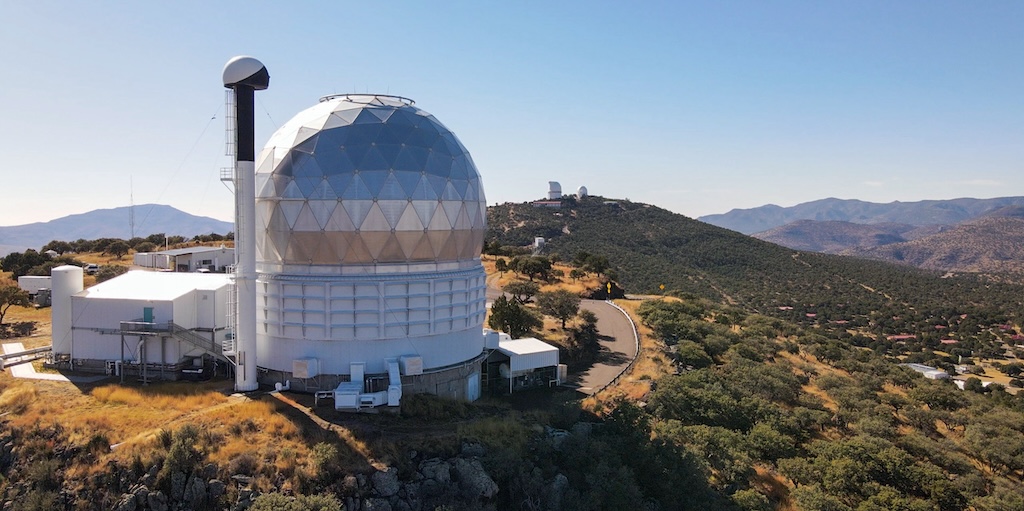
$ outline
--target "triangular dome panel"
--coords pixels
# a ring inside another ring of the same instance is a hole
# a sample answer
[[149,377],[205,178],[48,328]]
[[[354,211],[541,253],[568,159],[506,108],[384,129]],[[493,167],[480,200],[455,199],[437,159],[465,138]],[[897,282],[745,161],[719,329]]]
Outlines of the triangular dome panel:
[[373,232],[360,232],[360,236],[366,247],[371,260],[370,262],[380,262],[380,256],[392,234],[390,231],[377,231]]
[[345,259],[349,244],[342,232],[325,232],[324,237],[325,243],[329,244],[335,257],[335,261],[331,264],[341,263]]
[[289,180],[281,196],[282,198],[291,199],[304,199],[305,197],[298,184],[296,183],[294,178],[289,178]]
[[318,237],[318,243],[316,249],[312,254],[312,264],[337,264],[339,259],[335,250],[334,244],[330,240],[323,236]]
[[297,132],[293,149],[295,151],[310,154],[314,153],[320,131],[313,128],[304,127],[300,127]]
[[417,232],[401,231],[395,233],[395,237],[401,248],[402,254],[402,259],[407,260],[416,260],[416,249],[426,237],[422,230]]
[[379,199],[406,199],[408,195],[403,188],[394,173],[388,173],[378,195]]
[[325,125],[325,129],[340,127],[351,125],[358,115],[360,111],[357,109],[344,109],[342,110],[337,110],[332,113],[330,118]]
[[438,201],[434,200],[413,200],[412,205],[420,221],[424,227],[430,227],[434,213],[439,207]]
[[346,241],[348,248],[343,259],[344,263],[353,264],[371,264],[373,259],[360,233],[349,232],[347,233],[342,233]]
[[452,223],[450,222],[443,206],[444,202],[438,202],[435,210],[432,214],[429,224],[427,226],[429,231],[450,231],[452,228]]
[[397,238],[396,233],[389,233],[385,243],[382,249],[376,258],[379,262],[389,263],[402,262],[406,261],[406,257],[402,247]]
[[425,226],[417,213],[416,207],[411,203],[406,203],[402,210],[402,214],[395,225],[396,230],[405,232],[406,231],[412,231],[421,234]]
[[396,228],[403,213],[410,203],[406,200],[378,200],[377,204],[383,213],[389,226],[392,228]]
[[370,200],[373,196],[368,189],[359,174],[354,174],[350,177],[350,181],[342,194],[342,199],[365,200]]
[[415,248],[409,257],[410,260],[419,261],[432,261],[435,257],[434,251],[430,242],[429,236],[425,234],[421,234],[418,240]]
[[346,211],[353,224],[355,229],[359,229],[370,210],[370,209],[373,204],[372,201],[366,200],[342,200],[341,205]]
[[356,227],[350,218],[345,208],[339,203],[334,209],[330,218],[325,225],[325,230],[329,232],[354,231]]
[[456,223],[460,214],[464,208],[462,201],[442,201],[441,203],[449,220],[451,227],[456,227]]
[[338,204],[337,200],[313,200],[308,202],[308,206],[317,223],[319,229],[326,229]]
[[322,177],[317,183],[313,191],[307,196],[311,199],[316,200],[330,200],[334,201],[338,198],[333,189],[325,177]]
[[439,197],[427,175],[419,175],[419,181],[415,189],[411,195],[411,198],[415,200],[423,200],[436,201]]
[[372,203],[368,213],[362,222],[359,226],[361,232],[368,231],[385,231],[390,232],[392,228],[386,217],[377,203]]
[[279,204],[279,209],[283,214],[289,228],[293,228],[306,201],[281,201]]
[[396,197],[403,196],[407,198],[414,198],[413,196],[422,176],[419,172],[396,171],[392,174],[399,184],[401,195],[393,195]]
[[387,170],[373,170],[371,171],[360,171],[359,174],[369,192],[371,198],[381,197],[380,192],[389,173]]

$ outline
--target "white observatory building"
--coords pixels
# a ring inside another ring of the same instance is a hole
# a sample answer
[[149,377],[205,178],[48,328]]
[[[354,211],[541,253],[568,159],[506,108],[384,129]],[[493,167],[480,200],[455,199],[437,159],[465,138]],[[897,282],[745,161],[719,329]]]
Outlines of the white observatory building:
[[428,393],[472,402],[487,390],[515,389],[556,384],[564,378],[557,349],[534,339],[516,339],[483,328],[486,311],[485,273],[480,259],[486,228],[486,201],[480,177],[469,153],[451,131],[409,99],[388,95],[354,94],[328,96],[295,116],[274,133],[258,157],[254,148],[253,93],[269,86],[268,70],[253,57],[235,57],[223,70],[235,109],[234,144],[235,166],[223,180],[233,182],[236,202],[236,235],[234,275],[132,271],[83,291],[81,268],[64,267],[53,270],[53,358],[56,365],[80,370],[167,379],[233,367],[236,391],[249,392],[263,385],[317,393],[317,397],[333,397],[337,409],[399,405],[403,393]]
[[298,114],[274,133],[256,161],[257,364],[264,370],[259,379],[265,383],[289,380],[297,390],[329,389],[362,375],[387,374],[400,364],[409,391],[424,391],[450,397],[474,399],[479,395],[480,362],[484,356],[485,276],[480,258],[486,227],[486,202],[480,177],[467,150],[450,130],[410,100],[396,96],[352,94],[323,97],[318,104]]

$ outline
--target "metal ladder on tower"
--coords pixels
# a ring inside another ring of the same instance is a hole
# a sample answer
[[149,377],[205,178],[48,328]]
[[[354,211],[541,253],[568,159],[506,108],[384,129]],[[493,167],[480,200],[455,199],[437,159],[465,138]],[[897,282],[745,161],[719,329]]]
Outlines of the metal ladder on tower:
[[237,360],[235,359],[236,351],[236,318],[237,302],[235,285],[233,277],[228,287],[228,297],[226,310],[227,318],[227,331],[224,339],[222,343],[222,353],[232,364],[237,366]]

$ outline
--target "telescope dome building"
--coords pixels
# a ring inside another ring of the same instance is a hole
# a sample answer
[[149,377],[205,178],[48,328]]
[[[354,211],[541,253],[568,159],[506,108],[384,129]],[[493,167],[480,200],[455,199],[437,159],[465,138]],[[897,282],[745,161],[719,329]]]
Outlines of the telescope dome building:
[[481,179],[468,151],[448,128],[408,99],[394,96],[349,94],[323,97],[317,105],[301,112],[274,133],[256,161],[256,234],[257,360],[264,383],[292,380],[292,387],[330,389],[339,383],[388,373],[400,363],[406,389],[472,400],[480,393],[480,361],[484,358],[485,276],[480,258],[486,227],[486,202]]

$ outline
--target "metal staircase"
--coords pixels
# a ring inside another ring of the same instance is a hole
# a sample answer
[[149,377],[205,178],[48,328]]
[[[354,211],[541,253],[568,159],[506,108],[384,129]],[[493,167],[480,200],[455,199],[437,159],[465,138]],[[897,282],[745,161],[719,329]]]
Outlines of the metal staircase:
[[[191,330],[171,322],[161,323],[148,322],[136,320],[137,321],[120,321],[120,330],[123,335],[133,335],[148,336],[167,335],[208,352],[213,356],[233,362],[228,358],[225,346],[221,346],[213,339],[202,336]],[[231,341],[232,346],[233,350],[233,341]]]

